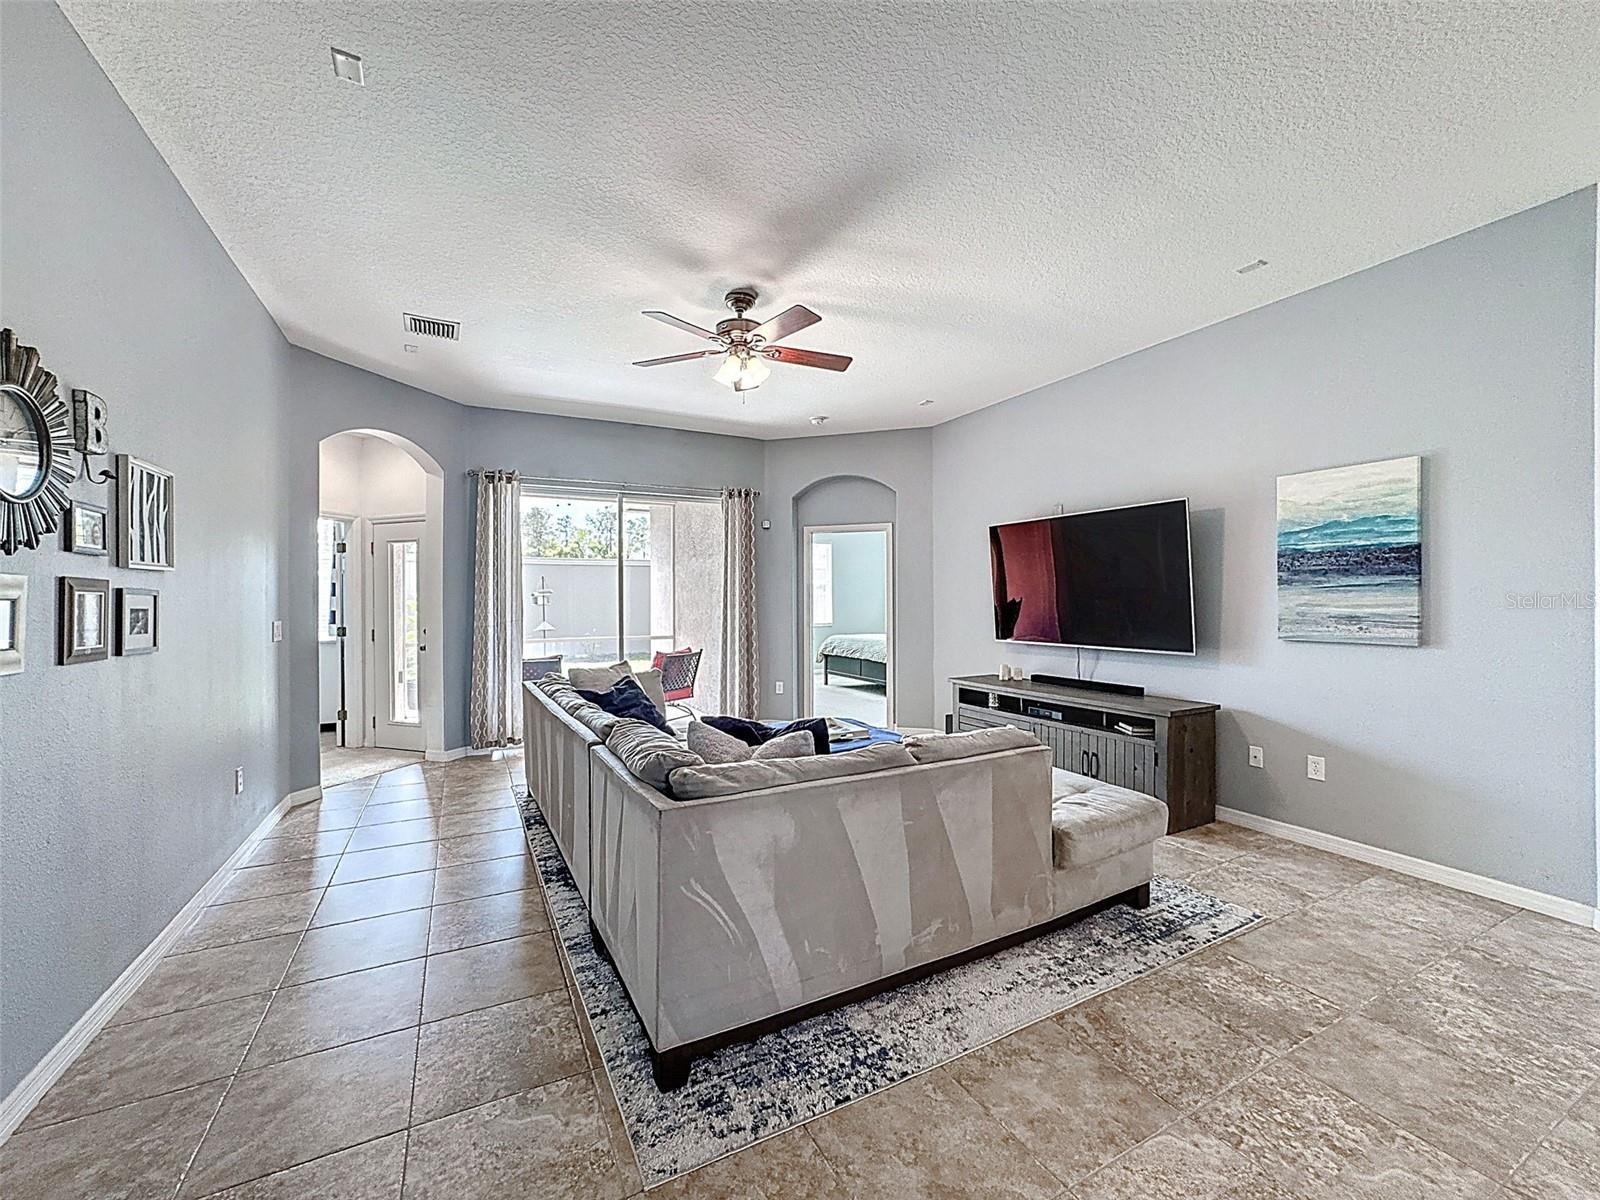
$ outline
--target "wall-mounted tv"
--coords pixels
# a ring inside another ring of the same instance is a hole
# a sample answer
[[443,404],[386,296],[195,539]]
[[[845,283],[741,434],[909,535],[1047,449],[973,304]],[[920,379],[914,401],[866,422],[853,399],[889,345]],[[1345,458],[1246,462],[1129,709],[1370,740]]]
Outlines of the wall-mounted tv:
[[1195,654],[1195,639],[1188,503],[1185,498],[1000,524],[989,529],[996,638],[1006,641],[1171,654]]

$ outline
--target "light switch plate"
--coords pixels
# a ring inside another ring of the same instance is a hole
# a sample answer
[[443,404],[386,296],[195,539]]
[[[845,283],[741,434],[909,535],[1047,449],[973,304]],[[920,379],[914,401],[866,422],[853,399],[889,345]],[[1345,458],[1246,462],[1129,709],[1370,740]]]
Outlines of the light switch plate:
[[281,643],[283,640],[283,624],[282,620],[274,620],[271,624],[271,639],[273,643]]
[[234,791],[235,795],[243,794],[244,786],[244,767],[236,767],[234,774]]
[[1250,745],[1248,750],[1249,756],[1249,766],[1256,768],[1264,768],[1264,751],[1262,747],[1254,745]]
[[1326,765],[1324,756],[1307,755],[1307,777],[1313,780],[1326,781]]
[[778,696],[784,694],[784,682],[780,680],[781,681],[775,681],[775,692]]

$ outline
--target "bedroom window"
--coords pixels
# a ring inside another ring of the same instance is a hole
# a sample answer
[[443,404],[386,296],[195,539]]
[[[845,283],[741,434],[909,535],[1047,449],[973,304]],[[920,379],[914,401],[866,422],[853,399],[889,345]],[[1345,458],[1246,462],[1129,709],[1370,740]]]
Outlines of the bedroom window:
[[834,621],[832,543],[818,540],[812,543],[812,625],[832,625]]

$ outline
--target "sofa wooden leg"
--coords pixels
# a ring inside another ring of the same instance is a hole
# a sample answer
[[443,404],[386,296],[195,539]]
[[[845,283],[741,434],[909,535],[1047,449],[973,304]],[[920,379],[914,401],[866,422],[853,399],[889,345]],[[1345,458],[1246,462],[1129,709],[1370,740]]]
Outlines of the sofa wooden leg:
[[665,1092],[677,1090],[686,1084],[689,1078],[692,1055],[683,1055],[670,1050],[665,1052],[651,1051],[653,1077],[658,1090]]
[[1135,909],[1141,910],[1149,908],[1151,901],[1151,890],[1149,882],[1129,890],[1124,895],[1125,902]]

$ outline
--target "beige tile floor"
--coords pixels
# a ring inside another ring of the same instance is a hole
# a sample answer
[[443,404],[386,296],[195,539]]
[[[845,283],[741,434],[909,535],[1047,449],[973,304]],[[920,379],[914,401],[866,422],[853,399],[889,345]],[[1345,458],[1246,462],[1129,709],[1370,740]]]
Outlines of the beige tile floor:
[[[1593,1200],[1600,1180],[1600,935],[1222,824],[1164,841],[1157,869],[1273,915],[1270,924],[651,1192],[663,1198],[1030,1197],[1040,1200]],[[407,769],[330,791],[321,803],[292,812],[0,1152],[0,1194],[11,1200],[78,1197],[378,1200],[631,1197],[640,1181],[518,834],[512,791],[518,763],[478,761]]]

